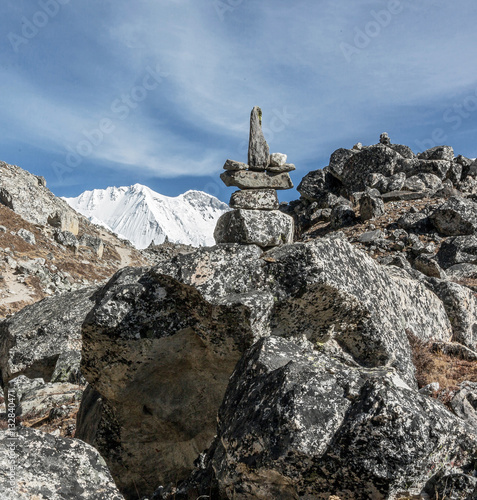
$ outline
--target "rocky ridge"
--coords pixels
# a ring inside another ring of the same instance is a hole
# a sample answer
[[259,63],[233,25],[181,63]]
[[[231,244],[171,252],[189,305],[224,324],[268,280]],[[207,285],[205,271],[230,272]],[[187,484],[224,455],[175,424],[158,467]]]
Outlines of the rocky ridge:
[[[148,248],[148,266],[121,269],[106,283],[36,303],[0,324],[2,386],[9,401],[14,393],[18,419],[32,408],[42,409],[37,425],[48,432],[61,433],[48,427],[68,404],[78,411],[75,436],[95,447],[104,459],[115,482],[126,499],[299,499],[474,499],[477,495],[477,335],[477,300],[471,287],[477,246],[474,225],[474,162],[455,155],[447,145],[415,155],[408,147],[393,144],[385,133],[378,145],[334,152],[328,168],[308,174],[298,188],[303,198],[279,208],[295,220],[295,243],[262,245],[242,240],[199,249],[169,244]],[[253,108],[248,166],[230,172],[247,172],[247,183],[272,165],[261,129],[258,108]],[[272,192],[259,197],[262,208],[249,208],[250,185],[232,196],[244,212],[277,210]],[[42,483],[52,461],[34,462]],[[52,457],[50,438],[24,433],[31,441],[39,439]],[[50,399],[61,383],[70,401]],[[221,223],[232,238],[242,229],[234,224]],[[262,233],[259,222],[248,234],[252,240]],[[84,484],[82,478],[72,470],[71,483]],[[37,494],[38,483],[29,478],[30,492]],[[53,475],[50,482],[60,485],[62,480]],[[69,318],[62,319],[65,307],[71,312]],[[78,410],[77,392],[83,395]],[[102,498],[99,491],[89,498]]]

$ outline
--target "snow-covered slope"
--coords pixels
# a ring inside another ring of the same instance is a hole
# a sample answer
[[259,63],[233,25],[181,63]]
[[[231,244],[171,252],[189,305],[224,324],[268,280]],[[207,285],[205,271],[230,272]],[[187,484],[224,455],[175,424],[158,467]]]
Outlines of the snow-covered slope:
[[96,224],[103,224],[119,235],[129,240],[138,248],[145,248],[153,241],[157,244],[163,242],[167,236],[169,241],[197,246],[207,246],[214,245],[213,232],[218,218],[229,209],[227,205],[216,198],[201,191],[189,191],[177,197],[168,197],[160,194],[143,185],[136,184],[129,187],[111,187],[86,191],[75,198],[63,198],[70,206]]

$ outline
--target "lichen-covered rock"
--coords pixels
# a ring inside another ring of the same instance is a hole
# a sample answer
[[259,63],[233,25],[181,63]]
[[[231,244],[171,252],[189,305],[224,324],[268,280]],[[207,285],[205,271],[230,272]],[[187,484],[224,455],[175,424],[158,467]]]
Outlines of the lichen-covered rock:
[[352,149],[352,150],[341,148],[332,153],[329,163],[329,169],[330,173],[340,179],[346,166],[347,162],[353,155],[357,153],[357,150]]
[[464,381],[459,386],[457,390],[453,395],[449,402],[449,404],[455,414],[462,419],[470,424],[473,428],[477,428],[477,383],[475,382]]
[[466,235],[475,234],[477,231],[477,204],[469,200],[456,197],[452,197],[435,210],[430,217],[430,219],[438,231],[443,234],[449,236]]
[[410,191],[415,191],[417,192],[426,190],[430,190],[434,191],[442,187],[442,182],[440,178],[433,174],[429,173],[419,173],[419,174],[408,177],[405,181],[403,185],[403,189]]
[[468,288],[452,282],[435,278],[427,279],[427,284],[432,291],[440,298],[443,303],[452,326],[453,333],[452,340],[460,343],[474,350],[477,350],[477,299],[474,293]]
[[424,160],[420,159],[417,169],[418,170],[413,173],[418,175],[423,173],[432,174],[442,180],[446,179],[449,172],[452,164],[450,161],[440,160]]
[[454,151],[452,147],[448,146],[436,146],[418,154],[418,158],[424,160],[444,160],[449,162],[454,160]]
[[262,129],[262,110],[258,107],[254,107],[251,112],[250,123],[249,148],[248,151],[248,163],[250,170],[260,171],[264,171],[270,163],[270,158],[269,147],[264,137]]
[[314,202],[318,202],[320,208],[327,208],[331,206],[328,201],[330,196],[336,198],[342,186],[341,182],[330,173],[329,166],[324,169],[312,171],[305,175],[296,189],[304,199]]
[[[17,428],[14,434],[8,431],[0,430],[0,498],[15,500],[27,500],[48,498],[50,500],[79,499],[104,500],[120,500],[124,498],[119,492],[103,459],[93,447],[77,439],[65,439],[28,428]],[[11,469],[14,476],[8,475]]]
[[354,211],[349,204],[340,203],[333,206],[330,217],[330,224],[331,228],[336,229],[346,226],[353,225],[356,221],[356,216]]
[[387,146],[382,144],[378,144],[366,148],[350,156],[344,165],[341,171],[334,169],[330,164],[330,170],[337,178],[341,180],[346,187],[354,191],[363,191],[366,186],[366,179],[370,173],[379,173],[387,177],[391,176],[399,170],[398,166],[403,159],[401,155]]
[[93,305],[92,296],[97,288],[89,287],[80,290],[49,298],[35,304],[26,307],[16,314],[0,323],[0,368],[3,384],[20,375],[24,375],[30,378],[43,378],[45,382],[49,382],[53,374],[59,356],[63,353],[81,350],[81,324]]
[[22,239],[31,245],[35,245],[36,243],[36,239],[33,233],[23,228],[21,228],[17,233]]
[[289,175],[287,172],[277,173],[268,172],[248,171],[239,170],[241,171],[226,171],[221,174],[220,177],[227,187],[233,186],[241,189],[274,189],[281,190],[293,188],[293,184]]
[[231,208],[238,209],[261,210],[278,210],[279,204],[277,194],[275,190],[271,189],[249,189],[234,192],[231,197],[229,204]]
[[219,413],[218,432],[216,440],[203,459],[203,469],[195,474],[169,496],[161,494],[160,498],[195,498],[202,494],[211,494],[220,499],[249,498],[267,499],[328,498],[332,495],[349,500],[389,499],[421,493],[435,473],[446,472],[469,475],[477,447],[477,438],[462,421],[448,412],[440,403],[418,393],[405,384],[392,369],[367,370],[349,366],[322,353],[313,352],[306,343],[301,345],[273,337],[259,341],[247,352],[235,369]]
[[83,246],[90,247],[99,258],[103,257],[104,248],[104,244],[102,239],[88,234],[83,234],[78,241],[79,245]]
[[384,203],[381,197],[372,196],[366,193],[360,200],[360,206],[359,210],[360,216],[363,221],[375,218],[380,216],[384,214]]
[[235,161],[233,160],[227,159],[223,167],[226,170],[237,171],[242,170],[246,170],[248,169],[248,165],[244,163]]
[[281,167],[285,165],[287,160],[287,156],[286,154],[278,153],[272,153],[270,156],[270,163],[269,167]]
[[[102,397],[102,415],[100,419],[95,411],[81,413],[84,419],[96,418],[97,432],[91,432],[91,422],[78,421],[78,437],[90,440],[106,460],[119,487],[127,497],[151,494],[154,486],[164,481],[173,481],[188,474],[198,453],[209,445],[215,433],[216,412],[222,400],[229,377],[242,352],[253,342],[249,309],[242,304],[226,305],[213,305],[202,297],[197,290],[153,270],[125,268],[117,273],[97,296],[97,303],[83,324],[82,372],[89,383]],[[195,269],[205,280],[208,270]],[[90,429],[87,436],[82,436],[81,429]]]
[[214,233],[215,243],[230,243],[253,244],[262,247],[268,247],[291,243],[293,239],[294,230],[292,217],[277,211],[249,210],[238,209],[224,214],[218,220]]
[[270,165],[267,167],[267,171],[273,173],[290,172],[296,170],[296,168],[294,164],[289,163],[285,163],[285,164],[279,166],[275,165]]
[[459,236],[445,239],[442,243],[437,254],[437,257],[441,266],[445,269],[458,264],[468,263],[469,264],[477,264],[477,237],[473,235],[467,236]]
[[75,252],[78,250],[79,244],[78,240],[74,234],[68,231],[57,231],[55,234],[55,240],[60,244],[68,248],[69,248]]

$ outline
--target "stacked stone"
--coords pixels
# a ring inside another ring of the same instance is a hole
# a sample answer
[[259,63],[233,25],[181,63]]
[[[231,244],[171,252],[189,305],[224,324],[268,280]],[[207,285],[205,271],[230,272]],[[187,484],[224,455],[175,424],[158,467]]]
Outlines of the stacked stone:
[[236,186],[240,190],[233,193],[229,204],[234,210],[225,214],[218,220],[214,235],[216,243],[228,243],[255,244],[265,248],[277,246],[286,243],[292,243],[294,229],[292,217],[282,213],[278,210],[279,204],[276,190],[290,189],[294,186],[288,172],[295,170],[295,165],[286,163],[287,156],[280,153],[270,154],[268,145],[264,137],[261,126],[262,113],[260,107],[254,107],[251,113],[248,158],[248,164],[231,160],[227,160],[224,166],[225,171],[220,176],[226,186]]

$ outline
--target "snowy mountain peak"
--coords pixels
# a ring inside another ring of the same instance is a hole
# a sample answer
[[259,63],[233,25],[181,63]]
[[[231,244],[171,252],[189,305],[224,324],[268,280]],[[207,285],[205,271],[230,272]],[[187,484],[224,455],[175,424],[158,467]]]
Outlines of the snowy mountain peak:
[[128,187],[111,187],[86,191],[74,198],[62,198],[74,209],[95,223],[104,225],[119,235],[129,240],[138,248],[146,248],[151,242],[162,243],[167,236],[169,241],[197,246],[209,246],[214,244],[213,232],[218,218],[229,209],[228,205],[208,194],[200,191],[190,190],[183,194],[176,197],[170,197],[160,194],[141,184],[135,184]]

